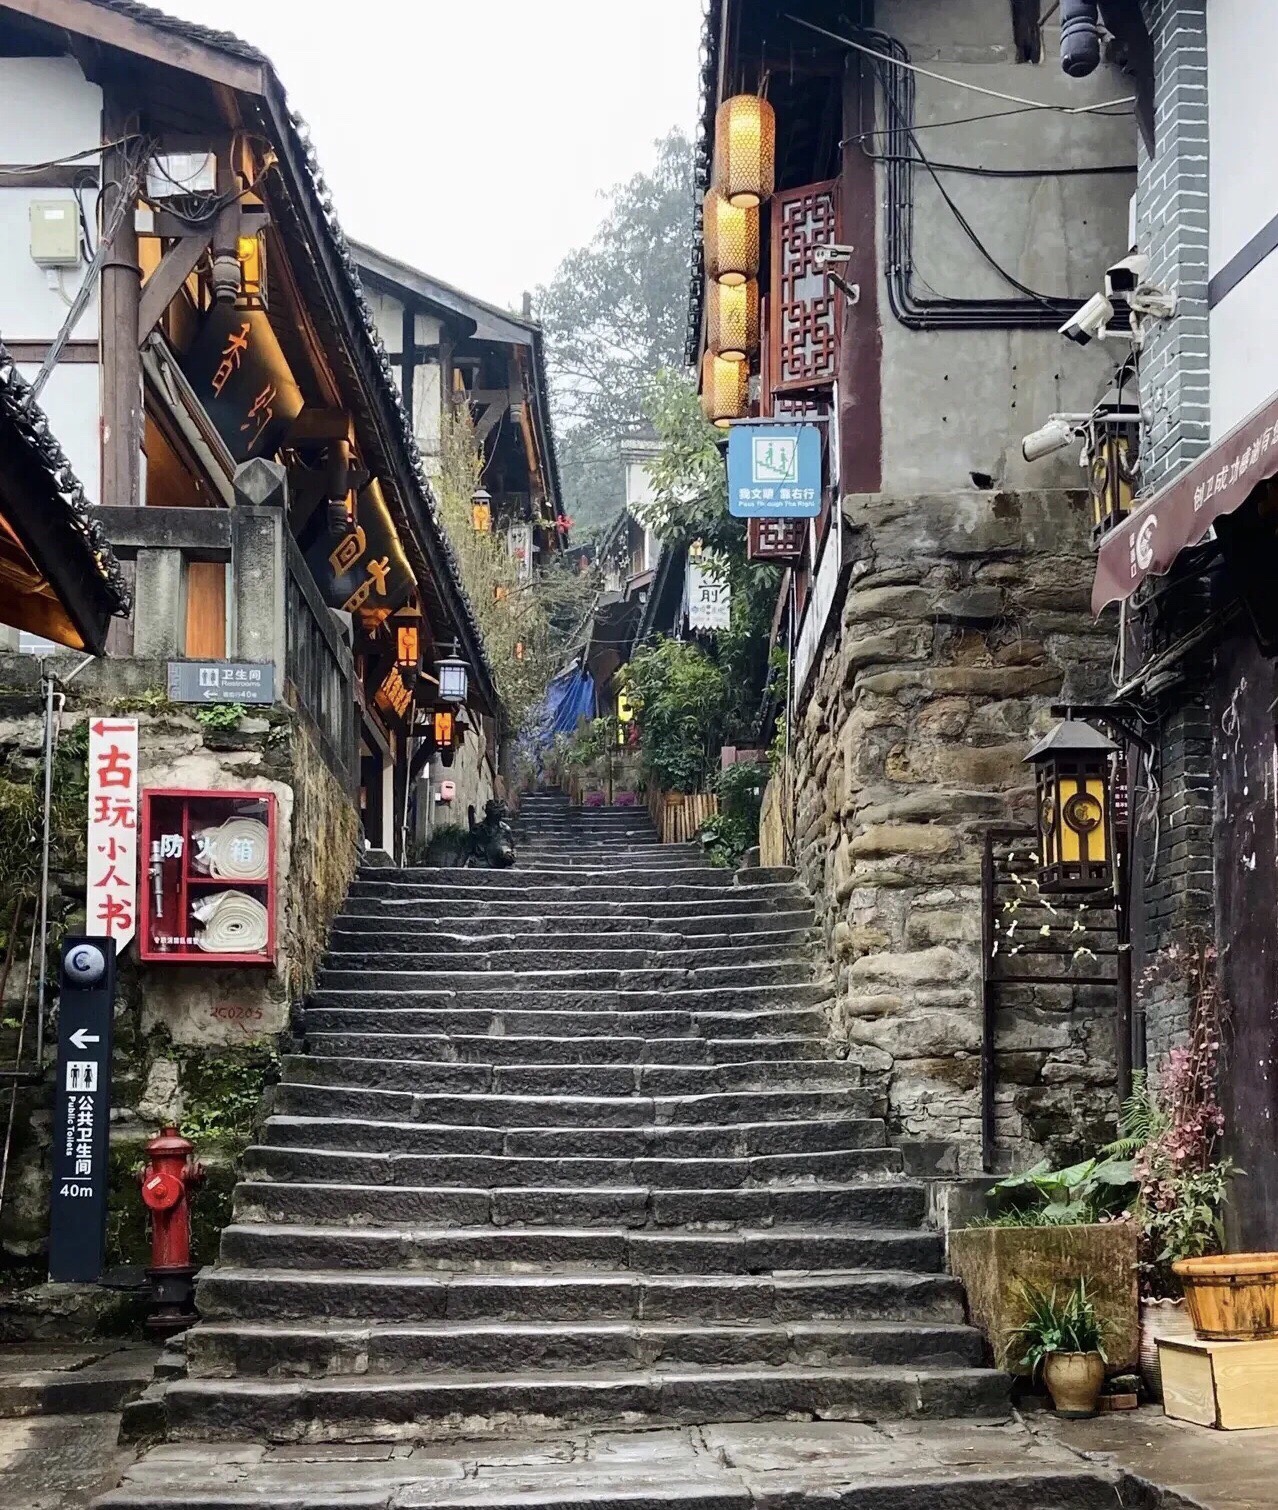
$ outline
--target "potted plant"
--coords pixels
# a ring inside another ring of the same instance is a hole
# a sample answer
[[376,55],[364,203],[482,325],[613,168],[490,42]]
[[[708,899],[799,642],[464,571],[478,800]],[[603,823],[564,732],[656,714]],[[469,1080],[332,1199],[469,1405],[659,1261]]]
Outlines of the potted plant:
[[1021,1289],[1027,1317],[1012,1335],[1018,1346],[1023,1347],[1021,1363],[1036,1378],[1041,1377],[1046,1384],[1058,1414],[1072,1420],[1094,1416],[1105,1376],[1106,1361],[1102,1326],[1084,1280],[1079,1280],[1060,1301],[1056,1288],[1046,1292],[1026,1286]]

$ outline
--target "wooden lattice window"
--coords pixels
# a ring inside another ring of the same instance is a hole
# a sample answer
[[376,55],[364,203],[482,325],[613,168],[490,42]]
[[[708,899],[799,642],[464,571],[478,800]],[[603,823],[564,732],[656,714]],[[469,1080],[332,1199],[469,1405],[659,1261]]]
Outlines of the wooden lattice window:
[[815,248],[838,242],[838,180],[832,180],[776,193],[771,202],[771,280],[769,348],[770,365],[769,386],[774,393],[784,393],[832,384],[836,374],[838,331],[837,290],[825,272],[816,265]]

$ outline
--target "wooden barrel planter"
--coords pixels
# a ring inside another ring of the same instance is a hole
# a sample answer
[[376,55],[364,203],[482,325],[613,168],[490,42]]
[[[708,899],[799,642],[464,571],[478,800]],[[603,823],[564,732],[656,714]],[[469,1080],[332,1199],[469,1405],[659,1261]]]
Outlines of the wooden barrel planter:
[[1177,1260],[1172,1267],[1184,1286],[1187,1307],[1199,1340],[1255,1340],[1278,1337],[1278,1252],[1223,1255]]

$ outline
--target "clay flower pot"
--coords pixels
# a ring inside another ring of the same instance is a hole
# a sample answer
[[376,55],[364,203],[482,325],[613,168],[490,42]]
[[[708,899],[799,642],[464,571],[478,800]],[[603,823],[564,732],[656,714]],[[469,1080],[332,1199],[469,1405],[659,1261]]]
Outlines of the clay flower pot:
[[1058,1415],[1068,1419],[1088,1418],[1096,1414],[1098,1400],[1105,1376],[1105,1362],[1098,1352],[1078,1353],[1052,1352],[1046,1358],[1043,1365],[1043,1375]]

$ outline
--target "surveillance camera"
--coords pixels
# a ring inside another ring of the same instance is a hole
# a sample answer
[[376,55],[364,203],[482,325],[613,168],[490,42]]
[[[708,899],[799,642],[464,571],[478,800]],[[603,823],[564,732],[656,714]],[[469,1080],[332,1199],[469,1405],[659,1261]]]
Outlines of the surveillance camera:
[[1042,427],[1023,438],[1021,448],[1024,459],[1028,462],[1037,462],[1069,445],[1080,432],[1081,425],[1086,417],[1079,415],[1052,415]]
[[1140,319],[1168,320],[1175,316],[1178,301],[1176,294],[1166,292],[1155,286],[1142,283],[1135,288],[1127,298],[1132,314],[1133,326]]
[[1105,277],[1105,293],[1111,299],[1129,294],[1140,285],[1148,268],[1149,258],[1144,254],[1133,253],[1108,268]]
[[1090,343],[1091,339],[1104,337],[1108,323],[1114,316],[1114,306],[1104,294],[1096,293],[1060,329],[1059,333],[1077,344],[1084,345]]

